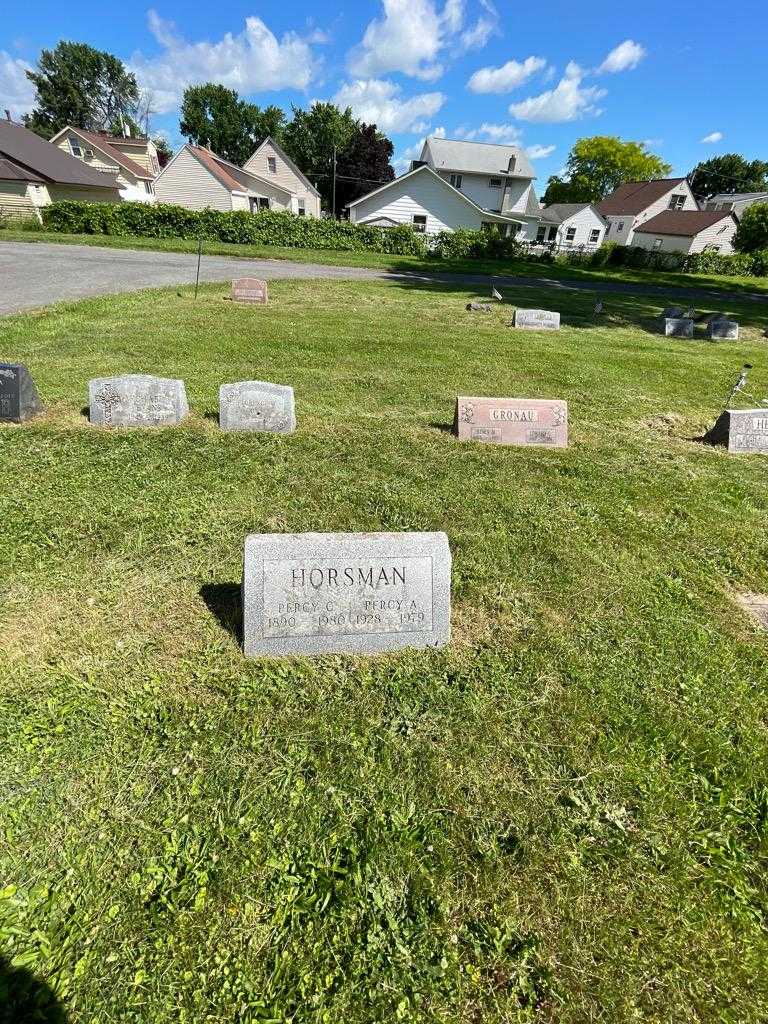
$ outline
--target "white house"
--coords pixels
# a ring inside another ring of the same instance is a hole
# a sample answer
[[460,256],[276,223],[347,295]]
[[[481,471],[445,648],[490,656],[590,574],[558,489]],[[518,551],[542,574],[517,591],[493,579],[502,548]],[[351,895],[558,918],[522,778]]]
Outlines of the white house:
[[160,170],[156,148],[151,139],[140,137],[116,137],[68,126],[52,137],[51,143],[94,169],[117,177],[122,199],[151,203],[155,201],[154,180]]
[[588,203],[553,204],[541,210],[541,222],[537,230],[536,241],[540,243],[551,243],[563,247],[580,247],[597,248],[603,241],[607,225],[594,206]]
[[652,218],[665,211],[698,211],[698,204],[685,177],[647,181],[629,182],[622,185],[611,195],[596,205],[596,211],[608,222],[604,240],[626,245],[634,245],[634,233]]
[[292,196],[291,210],[298,215],[319,218],[321,211],[321,200],[320,193],[283,150],[273,139],[267,137],[245,163],[243,169],[256,175],[260,178],[273,182],[289,190]]
[[739,222],[731,211],[677,211],[667,210],[648,220],[634,234],[633,244],[652,251],[667,252],[698,253],[706,250],[727,253],[733,253],[733,239]]
[[261,209],[293,210],[293,192],[277,181],[271,181],[225,160],[206,148],[186,144],[161,171],[154,184],[158,201],[182,206],[194,210],[209,208],[225,211],[237,210],[255,212]]
[[756,192],[752,193],[719,194],[712,197],[705,203],[705,209],[716,211],[720,210],[733,212],[740,221],[744,211],[752,205],[761,204],[768,204],[768,192]]
[[417,231],[431,234],[446,230],[498,227],[503,234],[512,234],[531,239],[535,238],[540,218],[538,203],[533,189],[534,171],[524,151],[517,147],[431,138],[427,138],[423,146],[420,160],[414,162],[410,171],[348,205],[351,222],[385,226],[408,223]]

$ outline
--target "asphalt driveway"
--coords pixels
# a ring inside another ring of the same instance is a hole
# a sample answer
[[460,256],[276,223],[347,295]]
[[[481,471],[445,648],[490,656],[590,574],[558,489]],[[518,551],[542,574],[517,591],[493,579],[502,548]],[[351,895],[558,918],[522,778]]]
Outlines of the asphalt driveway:
[[[197,254],[126,250],[66,244],[22,242],[0,242],[0,313],[5,315],[26,309],[37,308],[57,302],[142,289],[195,283]],[[459,275],[435,272],[397,273],[352,267],[341,267],[260,259],[252,260],[215,256],[202,256],[200,279],[207,282],[228,281],[241,276],[254,276],[269,280],[290,278],[307,279],[362,280],[407,279],[478,286],[482,294],[487,294],[488,275]],[[628,283],[549,279],[544,277],[497,276],[493,279],[498,285],[548,287],[554,291],[573,290],[606,293],[614,292],[653,295],[663,299],[707,299],[721,303],[729,299],[768,302],[765,296]]]

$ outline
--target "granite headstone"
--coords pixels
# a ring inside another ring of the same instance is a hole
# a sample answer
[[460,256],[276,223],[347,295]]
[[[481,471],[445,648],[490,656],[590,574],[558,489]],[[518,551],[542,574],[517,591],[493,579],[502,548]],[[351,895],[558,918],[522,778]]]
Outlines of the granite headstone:
[[726,445],[730,453],[768,453],[768,408],[751,409],[725,410],[704,439],[713,445]]
[[689,318],[675,317],[677,318],[665,318],[664,322],[665,328],[665,335],[668,336],[690,338],[694,337],[694,321]]
[[459,396],[456,401],[454,423],[454,431],[460,439],[494,444],[553,447],[568,447],[568,403],[561,400],[476,397]]
[[1,362],[0,367],[0,421],[23,422],[42,412],[43,406],[31,375],[25,364]]
[[523,309],[519,308],[515,310],[514,321],[514,327],[519,329],[536,330],[560,330],[560,313],[538,309]]
[[739,326],[738,322],[726,319],[717,318],[719,319],[710,320],[707,327],[707,334],[710,339],[738,340],[739,336]]
[[219,421],[222,429],[228,431],[238,430],[257,432],[290,433],[296,429],[294,394],[292,387],[257,381],[245,381],[221,385],[219,393]]
[[121,376],[95,379],[89,382],[89,417],[91,423],[104,426],[148,427],[175,425],[185,417],[189,410],[183,381],[139,374],[129,374]]
[[422,648],[443,646],[450,640],[450,600],[451,554],[445,533],[405,533],[253,534],[245,540],[243,585],[244,653],[252,657],[348,653],[371,654],[409,647]]
[[233,281],[231,295],[232,300],[239,303],[262,304],[268,304],[268,286],[266,281],[261,279],[247,277]]
[[667,319],[678,319],[683,317],[684,313],[683,307],[671,306],[664,309],[660,315],[660,319],[666,320]]

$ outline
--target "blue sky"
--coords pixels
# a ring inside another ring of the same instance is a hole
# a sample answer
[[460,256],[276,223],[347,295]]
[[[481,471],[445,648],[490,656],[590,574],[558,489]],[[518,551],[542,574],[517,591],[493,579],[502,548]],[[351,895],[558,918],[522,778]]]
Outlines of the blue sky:
[[262,105],[306,105],[314,99],[330,99],[352,107],[360,118],[377,123],[394,140],[399,172],[427,134],[521,144],[533,156],[540,186],[562,167],[572,142],[585,135],[610,134],[646,142],[682,175],[702,159],[727,151],[767,159],[768,23],[764,3],[737,1],[727,6],[648,0],[641,3],[552,1],[526,7],[496,0],[297,0],[218,0],[216,4],[197,5],[179,0],[154,0],[155,7],[125,4],[106,13],[102,2],[71,0],[66,5],[40,0],[33,6],[7,4],[0,27],[0,106],[19,116],[34,103],[23,69],[34,64],[41,47],[53,47],[60,38],[84,41],[122,57],[154,99],[153,130],[162,130],[178,146],[178,104],[185,85],[201,81],[220,81]]

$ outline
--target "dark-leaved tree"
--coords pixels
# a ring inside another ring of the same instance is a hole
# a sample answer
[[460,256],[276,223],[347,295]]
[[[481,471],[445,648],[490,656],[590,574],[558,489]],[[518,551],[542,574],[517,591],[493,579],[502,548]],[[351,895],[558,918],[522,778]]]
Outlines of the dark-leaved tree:
[[180,133],[193,144],[208,147],[218,155],[238,165],[245,163],[262,140],[270,135],[280,144],[284,130],[285,113],[274,105],[263,109],[254,104],[239,98],[237,92],[215,83],[205,83],[187,88],[183,95],[180,120]]
[[698,201],[704,201],[720,193],[742,193],[768,191],[768,162],[760,160],[748,161],[739,154],[725,154],[697,164],[691,175],[691,187]]
[[394,179],[395,173],[391,163],[394,150],[392,142],[373,125],[358,123],[355,131],[344,150],[337,156],[336,213],[341,213],[347,204],[381,185]]

